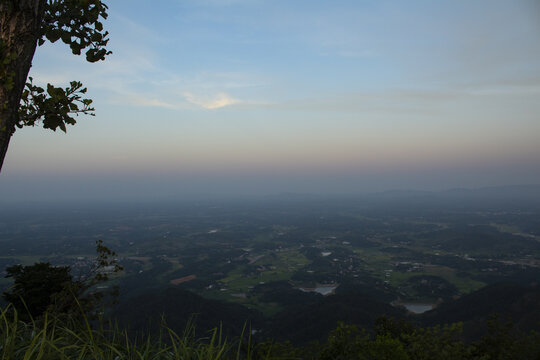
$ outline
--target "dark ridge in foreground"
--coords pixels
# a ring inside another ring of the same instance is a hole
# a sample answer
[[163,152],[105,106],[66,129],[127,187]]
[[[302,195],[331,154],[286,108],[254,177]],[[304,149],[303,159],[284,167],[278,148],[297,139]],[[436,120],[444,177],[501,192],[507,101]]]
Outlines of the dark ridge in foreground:
[[445,324],[459,322],[464,323],[464,339],[469,340],[477,340],[486,333],[488,320],[496,314],[503,321],[510,320],[516,329],[527,331],[540,329],[540,285],[524,286],[512,283],[499,283],[490,285],[456,300],[444,303],[435,309],[418,316],[423,326],[433,326],[437,324]]
[[143,294],[124,301],[117,309],[114,314],[122,325],[139,332],[157,332],[160,327],[162,318],[166,319],[166,325],[177,332],[182,332],[193,315],[196,326],[197,334],[202,335],[215,328],[222,327],[225,334],[240,334],[246,323],[254,330],[258,339],[272,339],[278,341],[289,341],[294,344],[305,344],[313,340],[321,341],[327,338],[338,322],[356,326],[371,331],[378,317],[383,316],[399,319],[405,319],[423,327],[462,322],[464,327],[462,338],[468,342],[478,340],[487,333],[489,321],[496,313],[501,321],[511,320],[516,330],[527,332],[540,329],[540,286],[525,286],[508,283],[491,284],[456,300],[448,300],[435,309],[420,315],[407,314],[405,309],[392,306],[365,293],[352,292],[323,297],[313,297],[309,301],[287,306],[277,314],[266,318],[259,312],[238,304],[206,299],[192,292],[179,288],[168,288],[155,292]]
[[278,314],[270,322],[270,326],[267,336],[280,341],[290,341],[294,343],[302,344],[315,340],[321,341],[326,338],[331,330],[340,322],[371,330],[376,319],[382,314],[393,317],[404,317],[405,313],[402,309],[393,307],[386,303],[377,300],[365,294],[351,294],[327,296],[318,302],[300,306],[293,306]]
[[258,312],[237,304],[232,303],[206,299],[192,292],[178,288],[171,287],[158,291],[137,296],[122,303],[114,313],[121,325],[135,331],[145,332],[158,332],[162,324],[162,318],[166,320],[166,325],[180,334],[186,328],[186,324],[191,320],[195,323],[197,335],[203,336],[213,329],[222,327],[224,335],[234,335],[241,334],[244,326],[247,322],[253,328],[257,328],[262,322],[262,315]]

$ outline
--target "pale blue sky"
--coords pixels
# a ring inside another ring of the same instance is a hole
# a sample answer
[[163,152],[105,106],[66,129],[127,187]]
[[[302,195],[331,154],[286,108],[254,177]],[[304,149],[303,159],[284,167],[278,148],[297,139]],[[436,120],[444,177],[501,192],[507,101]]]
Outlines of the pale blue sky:
[[283,191],[336,192],[362,192],[398,188],[439,189],[540,182],[540,3],[536,1],[358,1],[166,0],[155,1],[109,0],[110,57],[104,63],[88,64],[60,43],[38,48],[31,74],[38,82],[64,84],[76,78],[84,83],[95,101],[96,117],[80,117],[77,125],[68,129],[68,135],[36,128],[20,130],[15,134],[0,179],[6,186],[0,186],[0,196],[6,199],[100,197],[181,197],[186,194],[239,193],[269,193]]

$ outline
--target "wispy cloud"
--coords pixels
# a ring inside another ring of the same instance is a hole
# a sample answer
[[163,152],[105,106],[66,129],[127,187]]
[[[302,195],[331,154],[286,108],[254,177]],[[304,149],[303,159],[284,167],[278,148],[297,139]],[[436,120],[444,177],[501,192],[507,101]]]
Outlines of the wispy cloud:
[[[464,118],[477,116],[479,111],[484,114],[498,112],[501,119],[505,117],[509,109],[515,110],[515,115],[526,113],[536,113],[540,107],[532,100],[540,94],[540,82],[531,80],[527,82],[508,82],[466,83],[430,88],[425,87],[395,88],[390,88],[380,91],[329,93],[325,96],[313,97],[304,97],[283,99],[265,103],[252,103],[254,107],[285,111],[306,111],[316,113],[350,113],[375,115],[395,119],[411,116],[426,116],[435,119],[448,119],[449,114],[459,114]],[[518,109],[516,105],[517,98],[524,102]]]
[[182,107],[177,104],[171,103],[155,98],[147,98],[139,96],[132,96],[131,98],[134,104],[142,106],[157,107],[169,109],[178,109]]
[[[194,72],[169,64],[160,52],[155,32],[143,25],[129,19],[117,12],[113,14],[117,22],[128,31],[118,31],[114,39],[111,37],[111,47],[113,54],[104,61],[96,64],[88,64],[78,57],[65,56],[66,51],[57,44],[49,44],[39,50],[46,57],[46,61],[33,68],[33,75],[39,84],[50,82],[60,87],[74,79],[81,80],[88,87],[90,96],[94,98],[98,107],[100,101],[119,105],[143,107],[152,107],[173,110],[198,109],[218,109],[237,104],[247,103],[245,89],[264,86],[268,79],[261,75],[219,67],[210,69],[200,68]],[[136,45],[129,39],[133,33],[143,40]]]
[[199,97],[189,92],[184,92],[183,95],[188,102],[206,109],[216,109],[240,103],[240,100],[236,99],[232,97],[228,94],[224,92],[217,93],[216,95],[209,97]]
[[222,7],[226,6],[254,4],[261,2],[258,0],[192,0],[186,2],[190,3],[195,6],[216,7]]
[[108,102],[115,105],[123,105],[139,107],[151,107],[167,109],[174,110],[184,109],[188,107],[188,103],[175,102],[167,100],[161,99],[153,95],[136,93],[122,90],[120,90],[108,97]]
[[128,104],[136,106],[162,108],[172,110],[180,110],[193,108],[194,104],[198,108],[213,110],[237,104],[242,104],[243,102],[224,92],[219,92],[211,96],[205,96],[195,95],[191,92],[186,91],[175,97],[170,95],[165,98],[159,98],[154,95],[120,91],[117,91],[117,96],[109,101],[120,104]]

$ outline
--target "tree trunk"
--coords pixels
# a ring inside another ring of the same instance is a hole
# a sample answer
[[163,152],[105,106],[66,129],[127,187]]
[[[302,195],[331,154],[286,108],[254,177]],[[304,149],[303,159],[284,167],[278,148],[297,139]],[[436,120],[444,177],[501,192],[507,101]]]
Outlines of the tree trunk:
[[0,173],[11,137],[15,131],[18,120],[18,112],[22,94],[30,68],[40,34],[43,16],[47,0],[0,0],[0,51],[3,68],[0,74]]

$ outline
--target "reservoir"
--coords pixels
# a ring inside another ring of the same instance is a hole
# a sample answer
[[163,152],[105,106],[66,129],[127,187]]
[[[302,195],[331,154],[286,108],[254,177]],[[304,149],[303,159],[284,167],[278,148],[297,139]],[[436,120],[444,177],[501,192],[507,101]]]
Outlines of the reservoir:
[[411,303],[403,303],[402,305],[409,311],[416,314],[420,314],[433,309],[435,305],[431,304],[427,304]]
[[322,285],[315,288],[297,288],[300,290],[304,292],[315,292],[320,294],[324,296],[331,294],[332,294],[337,287],[337,285]]

